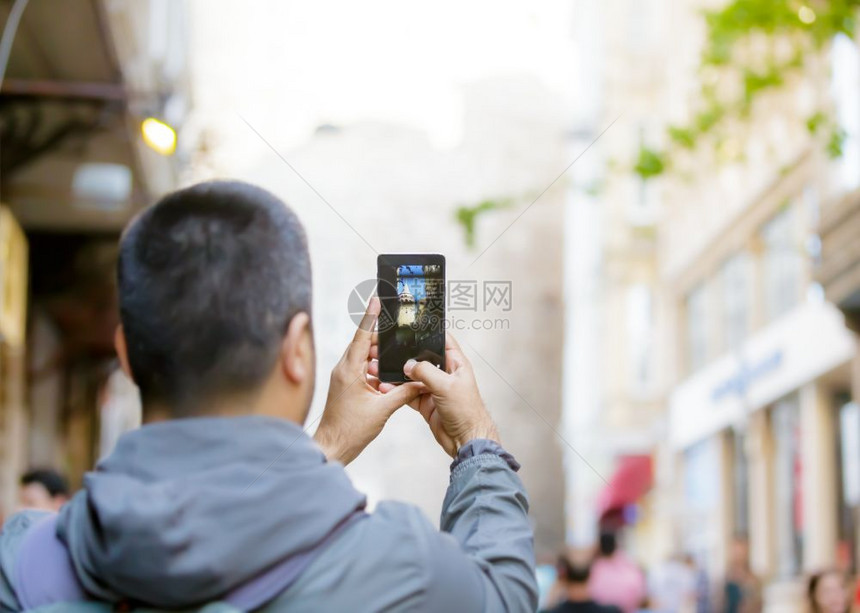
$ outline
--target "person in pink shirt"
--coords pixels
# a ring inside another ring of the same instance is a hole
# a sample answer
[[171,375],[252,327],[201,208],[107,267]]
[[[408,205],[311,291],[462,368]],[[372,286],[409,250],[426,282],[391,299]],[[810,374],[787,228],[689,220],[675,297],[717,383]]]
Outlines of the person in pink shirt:
[[618,550],[616,534],[607,532],[600,535],[599,552],[592,566],[589,584],[590,593],[595,602],[605,605],[615,605],[625,613],[634,613],[640,606],[647,594],[646,580],[643,571],[622,552]]

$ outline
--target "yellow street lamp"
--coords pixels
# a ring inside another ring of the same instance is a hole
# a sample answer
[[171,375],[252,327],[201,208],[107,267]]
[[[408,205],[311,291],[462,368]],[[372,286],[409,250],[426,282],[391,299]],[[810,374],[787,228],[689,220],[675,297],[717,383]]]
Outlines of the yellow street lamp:
[[177,136],[175,130],[168,124],[152,117],[148,117],[141,122],[141,132],[144,142],[151,148],[162,155],[168,156],[173,154],[176,148]]

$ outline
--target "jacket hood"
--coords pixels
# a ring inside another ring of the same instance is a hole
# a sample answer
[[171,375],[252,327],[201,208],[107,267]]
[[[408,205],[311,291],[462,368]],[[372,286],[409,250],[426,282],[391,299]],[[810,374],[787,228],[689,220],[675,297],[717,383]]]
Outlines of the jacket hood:
[[112,601],[128,598],[159,607],[179,608],[214,600],[280,562],[316,546],[349,515],[366,504],[365,497],[354,489],[340,464],[326,462],[322,452],[297,424],[275,418],[247,416],[228,418],[196,418],[167,421],[144,426],[123,436],[112,454],[85,476],[84,487],[61,511],[56,532],[68,548],[76,573],[84,588],[97,599]]

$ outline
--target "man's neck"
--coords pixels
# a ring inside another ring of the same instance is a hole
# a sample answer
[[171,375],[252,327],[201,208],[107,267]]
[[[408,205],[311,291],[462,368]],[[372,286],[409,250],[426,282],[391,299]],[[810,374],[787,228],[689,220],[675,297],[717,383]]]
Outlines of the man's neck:
[[236,417],[254,415],[265,415],[290,420],[302,426],[306,416],[283,410],[283,405],[274,406],[270,403],[264,402],[265,397],[238,395],[204,403],[197,407],[188,407],[184,409],[178,410],[161,403],[147,404],[143,406],[142,415],[142,423],[147,424],[161,422],[181,418],[208,417]]
[[567,599],[572,602],[586,602],[591,600],[587,585],[577,584],[570,584],[567,589]]

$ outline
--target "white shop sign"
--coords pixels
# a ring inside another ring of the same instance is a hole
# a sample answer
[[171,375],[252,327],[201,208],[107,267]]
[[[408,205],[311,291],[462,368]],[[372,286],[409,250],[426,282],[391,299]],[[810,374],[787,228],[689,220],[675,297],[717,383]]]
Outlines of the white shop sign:
[[743,420],[746,412],[757,410],[851,359],[855,349],[854,337],[845,327],[842,313],[830,303],[801,305],[751,337],[737,353],[724,356],[676,386],[670,397],[670,438],[673,446],[682,448]]

